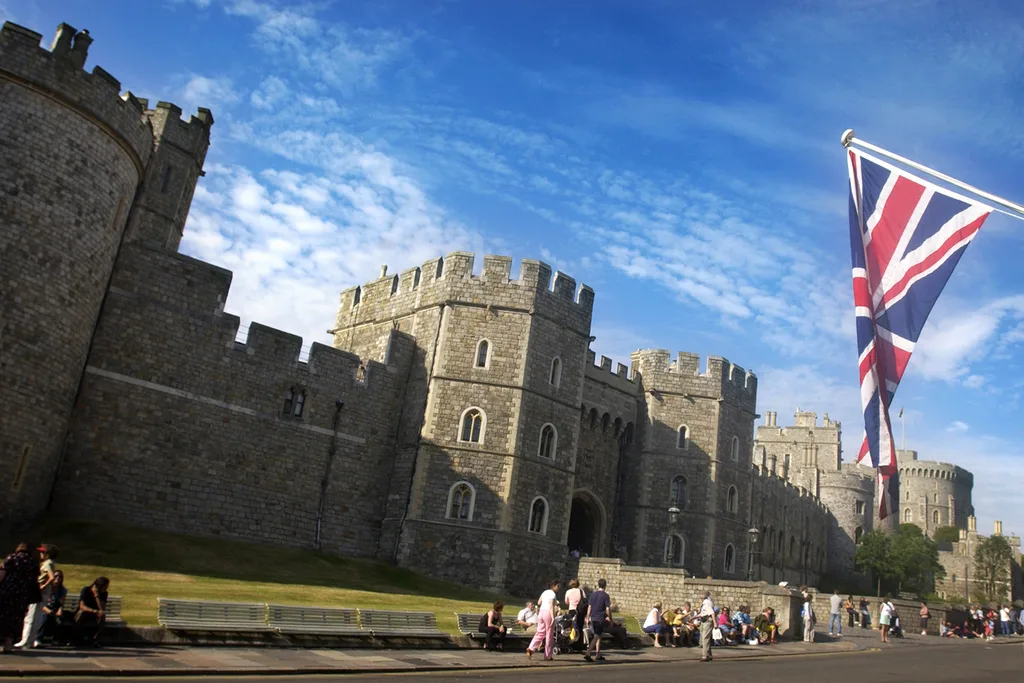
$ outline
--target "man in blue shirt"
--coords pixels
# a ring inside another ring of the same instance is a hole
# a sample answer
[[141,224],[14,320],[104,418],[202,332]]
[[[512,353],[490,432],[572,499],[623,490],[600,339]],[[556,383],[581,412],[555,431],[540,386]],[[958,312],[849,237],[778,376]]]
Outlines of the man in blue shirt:
[[738,634],[744,642],[752,638],[752,624],[747,607],[741,605],[737,610],[733,617],[733,622]]
[[588,600],[587,615],[587,621],[590,625],[594,634],[588,646],[584,659],[589,662],[593,660],[590,652],[596,648],[596,659],[601,660],[605,659],[600,653],[600,647],[601,637],[607,625],[611,624],[611,603],[610,598],[605,589],[607,584],[604,578],[598,580],[598,589],[592,592]]

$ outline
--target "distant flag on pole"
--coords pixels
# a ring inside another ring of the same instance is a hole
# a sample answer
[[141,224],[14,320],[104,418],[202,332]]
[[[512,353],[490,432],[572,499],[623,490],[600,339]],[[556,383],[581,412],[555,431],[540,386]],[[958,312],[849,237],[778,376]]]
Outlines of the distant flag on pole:
[[965,250],[993,208],[947,190],[882,161],[858,149],[847,147],[850,187],[849,207],[853,285],[859,358],[861,397],[866,433],[856,462],[876,469],[879,520],[893,513],[889,482],[899,469],[888,410],[926,321],[936,301]]

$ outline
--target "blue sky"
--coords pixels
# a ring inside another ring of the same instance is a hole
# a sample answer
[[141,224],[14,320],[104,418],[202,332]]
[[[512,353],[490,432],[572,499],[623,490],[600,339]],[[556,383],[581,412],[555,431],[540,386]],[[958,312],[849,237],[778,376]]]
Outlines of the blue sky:
[[[235,271],[230,312],[325,342],[341,289],[376,277],[382,263],[395,272],[455,249],[542,259],[595,288],[594,349],[625,363],[634,348],[659,347],[725,356],[759,375],[759,412],[775,410],[785,422],[797,407],[843,420],[846,461],[851,459],[861,436],[846,213],[846,173],[838,136],[850,126],[863,138],[1021,202],[1024,136],[1019,117],[1024,98],[1024,9],[1017,3],[859,0],[693,3],[654,0],[291,2],[270,0],[0,1],[0,15],[51,36],[60,20],[91,31],[90,65],[101,64],[137,95],[215,111],[214,141],[181,249]],[[1016,257],[1024,246],[1024,223],[995,214],[968,250],[925,330],[895,403],[906,408],[907,445],[923,457],[960,464],[976,473],[974,500],[982,531],[1001,518],[1008,532],[1024,533],[1021,407],[1024,324],[1024,283]]]

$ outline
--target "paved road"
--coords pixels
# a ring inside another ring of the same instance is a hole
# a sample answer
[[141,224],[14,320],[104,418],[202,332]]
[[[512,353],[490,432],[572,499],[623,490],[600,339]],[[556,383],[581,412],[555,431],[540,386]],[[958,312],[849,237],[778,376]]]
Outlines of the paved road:
[[[790,683],[816,680],[858,683],[1000,683],[1024,680],[1024,643],[990,646],[976,641],[949,642],[948,646],[879,648],[861,652],[775,657],[760,659],[720,659],[707,665],[692,661],[618,665],[609,663],[583,667],[547,667],[542,662],[529,669],[478,671],[462,673],[423,673],[317,676],[260,677],[256,676],[201,677],[202,683],[236,683],[242,679],[263,683],[315,683],[331,681],[347,683],[400,683],[407,680],[423,681],[431,683],[467,683],[476,681],[546,683],[581,681],[589,683],[684,680],[688,683],[721,683],[725,681],[755,681],[759,683]],[[181,682],[183,678],[163,678],[145,677],[146,683]],[[95,677],[76,679],[62,676],[61,681],[96,681]]]

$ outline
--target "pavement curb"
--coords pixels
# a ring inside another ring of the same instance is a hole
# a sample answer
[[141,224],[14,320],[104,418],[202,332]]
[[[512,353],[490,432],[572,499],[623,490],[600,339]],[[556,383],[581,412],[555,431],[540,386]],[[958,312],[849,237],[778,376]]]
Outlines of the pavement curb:
[[[131,677],[146,678],[169,677],[314,676],[340,676],[411,673],[419,672],[432,673],[483,671],[503,671],[562,668],[578,668],[600,666],[621,666],[664,663],[685,664],[699,664],[699,658],[630,660],[617,658],[598,664],[588,663],[572,654],[573,660],[557,660],[552,664],[537,661],[493,666],[489,665],[398,667],[358,668],[326,667],[276,668],[259,667],[227,669],[178,667],[135,669],[130,668],[46,670],[40,669],[0,669],[0,679],[13,678],[92,678],[109,677],[124,678]],[[858,646],[834,651],[812,652],[773,652],[738,654],[721,657],[721,661],[769,659],[775,657],[803,657],[850,653],[869,650]]]

